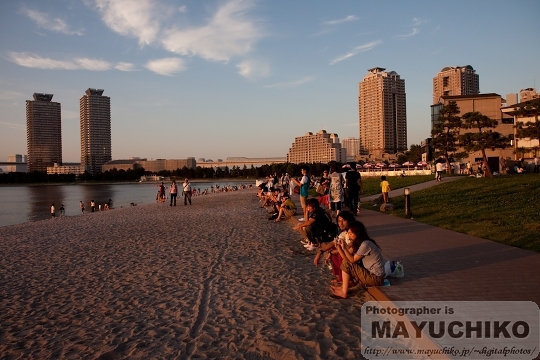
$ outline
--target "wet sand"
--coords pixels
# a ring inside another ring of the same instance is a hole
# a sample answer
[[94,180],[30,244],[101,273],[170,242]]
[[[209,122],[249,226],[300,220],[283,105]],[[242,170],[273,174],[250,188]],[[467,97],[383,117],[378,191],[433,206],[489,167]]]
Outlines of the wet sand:
[[265,210],[261,209],[252,189],[193,197],[193,205],[169,207],[167,202],[9,226],[0,228],[0,359],[187,359],[223,358],[246,359],[325,359],[360,358],[360,306],[369,297],[360,290],[354,291],[348,300],[331,300],[328,284],[331,277],[328,268],[313,266],[313,254],[306,251],[300,242],[301,236],[293,231],[291,222],[274,223],[267,220]]

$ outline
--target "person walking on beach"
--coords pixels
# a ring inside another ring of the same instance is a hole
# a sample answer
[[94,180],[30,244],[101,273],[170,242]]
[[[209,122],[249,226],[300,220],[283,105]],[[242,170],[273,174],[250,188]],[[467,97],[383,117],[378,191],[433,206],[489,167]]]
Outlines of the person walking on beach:
[[51,217],[54,218],[55,218],[55,207],[53,202],[52,205],[50,208]]
[[188,200],[189,202],[189,204],[192,205],[191,199],[192,191],[191,186],[188,179],[186,178],[183,184],[184,201],[184,205],[187,205]]
[[94,200],[91,200],[90,207],[91,205],[91,211],[92,213],[95,212],[95,204]]
[[80,206],[79,204],[81,211],[81,213],[84,214],[85,208],[85,206],[83,202],[81,200],[80,202]]
[[177,186],[175,181],[173,180],[170,187],[170,206],[173,206],[173,202],[175,207],[176,205],[177,193],[178,191]]
[[60,210],[61,216],[65,216],[65,209],[63,204],[61,204]]

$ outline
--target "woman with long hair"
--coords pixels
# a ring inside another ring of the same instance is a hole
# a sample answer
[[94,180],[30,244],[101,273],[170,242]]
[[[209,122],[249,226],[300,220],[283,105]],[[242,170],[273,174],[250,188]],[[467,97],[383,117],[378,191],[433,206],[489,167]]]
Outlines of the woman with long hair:
[[[347,294],[351,278],[355,280],[364,286],[379,286],[383,284],[385,274],[384,267],[384,262],[380,248],[374,240],[370,238],[364,225],[362,222],[357,221],[349,225],[348,235],[351,244],[347,247],[343,242],[338,239],[334,240],[336,248],[343,259],[343,261],[340,267],[342,272],[342,286],[330,287],[334,298],[347,298]],[[353,251],[347,251],[350,246]]]
[[[337,277],[331,281],[331,284],[341,284],[342,280],[342,272],[340,268],[343,259],[336,248],[334,242],[330,242],[326,243],[322,243],[318,252],[314,260],[314,264],[318,267],[322,254],[327,253],[326,263],[330,262],[332,265],[332,273]],[[341,211],[337,217],[337,224],[340,232],[338,236],[346,245],[348,251],[352,251],[352,247],[349,247],[350,241],[348,235],[349,225],[356,221],[354,215],[348,211]]]

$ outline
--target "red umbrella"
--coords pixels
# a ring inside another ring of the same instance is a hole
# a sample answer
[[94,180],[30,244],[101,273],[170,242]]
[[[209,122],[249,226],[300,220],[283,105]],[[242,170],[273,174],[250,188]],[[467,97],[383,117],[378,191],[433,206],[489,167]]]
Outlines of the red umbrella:
[[362,167],[362,165],[358,164],[356,164],[356,168],[359,169],[363,168]]
[[350,168],[352,167],[348,164],[346,164],[341,167],[343,168]]
[[429,164],[428,163],[424,161],[421,161],[417,163],[418,166],[425,167]]
[[404,166],[405,168],[405,166],[409,169],[410,166],[414,166],[416,164],[410,161],[408,161],[402,164],[402,166]]
[[369,163],[366,163],[362,166],[365,168],[369,168],[373,167],[373,165]]
[[387,166],[385,163],[378,163],[374,166],[378,168],[383,168]]
[[394,170],[399,167],[402,166],[396,163],[393,163],[388,166],[395,169]]

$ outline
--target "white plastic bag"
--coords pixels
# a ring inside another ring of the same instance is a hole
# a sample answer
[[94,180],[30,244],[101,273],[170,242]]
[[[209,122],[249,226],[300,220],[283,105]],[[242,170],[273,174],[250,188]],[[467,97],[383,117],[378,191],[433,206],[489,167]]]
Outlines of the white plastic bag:
[[404,268],[402,264],[398,261],[386,261],[385,266],[384,264],[385,274],[386,277],[403,278],[404,276]]

